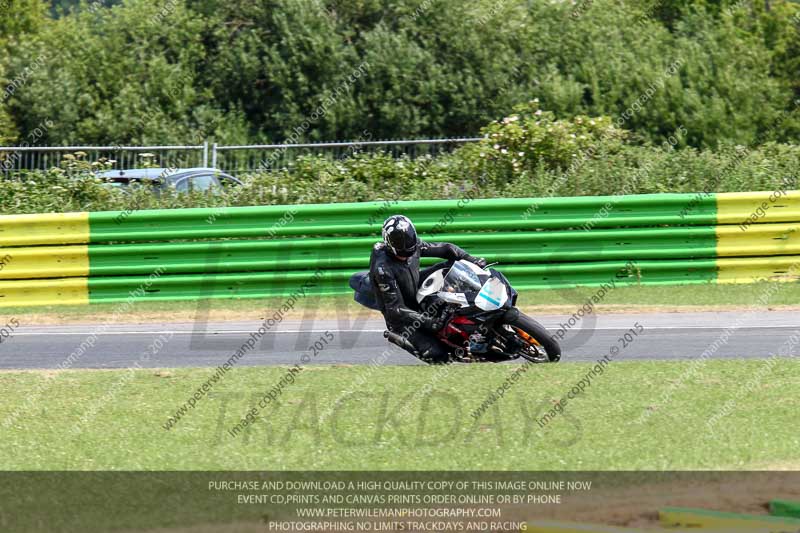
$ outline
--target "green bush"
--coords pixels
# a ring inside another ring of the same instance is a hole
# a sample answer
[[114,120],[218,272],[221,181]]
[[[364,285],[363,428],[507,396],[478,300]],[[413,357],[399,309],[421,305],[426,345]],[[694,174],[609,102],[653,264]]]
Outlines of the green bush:
[[482,130],[483,140],[473,145],[468,145],[460,150],[458,156],[466,170],[472,175],[479,176],[485,181],[498,185],[531,176],[538,176],[543,173],[571,172],[587,159],[618,153],[629,133],[614,126],[611,118],[579,116],[566,120],[558,120],[552,112],[542,110],[537,99],[525,105],[517,106],[513,114],[499,121],[494,121]]
[[[721,145],[792,141],[800,132],[800,115],[794,102],[800,95],[800,41],[798,5],[787,0],[759,2],[688,0],[654,0],[646,2],[448,2],[429,0],[266,0],[258,2],[224,2],[217,0],[125,0],[106,7],[60,0],[66,11],[57,19],[48,19],[39,0],[15,0],[13,14],[0,20],[0,82],[26,78],[25,86],[0,103],[0,139],[23,138],[44,119],[54,122],[41,144],[198,143],[204,139],[232,143],[354,139],[369,131],[371,139],[473,135],[493,118],[511,114],[514,106],[537,98],[559,117],[606,116],[641,142],[661,143],[681,127],[687,130],[679,145],[715,149]],[[44,63],[31,74],[24,74],[40,56]]]

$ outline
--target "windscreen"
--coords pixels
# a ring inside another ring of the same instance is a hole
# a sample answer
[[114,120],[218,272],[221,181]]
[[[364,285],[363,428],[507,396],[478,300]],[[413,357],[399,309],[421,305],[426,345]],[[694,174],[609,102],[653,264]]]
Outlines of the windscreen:
[[482,285],[478,276],[468,265],[465,261],[462,260],[455,263],[450,269],[444,280],[443,290],[449,292],[463,293],[480,290]]

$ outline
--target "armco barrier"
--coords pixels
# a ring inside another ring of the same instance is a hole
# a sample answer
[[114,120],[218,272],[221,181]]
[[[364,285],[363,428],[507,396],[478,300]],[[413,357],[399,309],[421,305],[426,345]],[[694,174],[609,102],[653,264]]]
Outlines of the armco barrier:
[[518,289],[533,289],[605,284],[744,283],[762,279],[796,281],[800,276],[800,191],[789,191],[779,195],[769,192],[718,194],[670,194],[571,198],[450,200],[388,203],[380,202],[203,209],[194,209],[0,216],[0,306],[78,304],[127,300],[133,291],[142,300],[267,297],[289,295],[318,269],[324,271],[311,292],[318,294],[348,293],[347,280],[352,272],[367,268],[372,244],[379,239],[382,218],[397,212],[411,216],[424,239],[454,242],[473,253],[501,263],[500,267]]

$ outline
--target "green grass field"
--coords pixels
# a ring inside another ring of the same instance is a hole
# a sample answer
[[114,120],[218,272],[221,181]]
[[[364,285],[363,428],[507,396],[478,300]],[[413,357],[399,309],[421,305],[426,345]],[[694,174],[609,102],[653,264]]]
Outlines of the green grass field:
[[614,362],[594,377],[582,395],[568,401],[564,410],[543,426],[537,421],[593,367],[588,363],[531,366],[477,421],[471,415],[496,387],[500,387],[518,365],[471,365],[391,367],[312,366],[302,370],[280,395],[278,403],[265,406],[258,421],[233,438],[228,431],[286,371],[286,367],[239,368],[229,372],[169,431],[162,425],[211,373],[210,369],[35,372],[7,372],[0,375],[5,400],[0,407],[0,469],[7,470],[333,470],[430,470],[485,470],[748,469],[800,466],[800,438],[796,427],[800,398],[800,361],[790,359],[770,360],[707,361],[697,368],[686,362]]

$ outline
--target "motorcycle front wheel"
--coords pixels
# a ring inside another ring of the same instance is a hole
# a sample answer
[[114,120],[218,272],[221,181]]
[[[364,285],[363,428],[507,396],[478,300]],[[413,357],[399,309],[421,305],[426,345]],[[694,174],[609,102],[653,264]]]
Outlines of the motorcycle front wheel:
[[517,354],[526,359],[536,363],[556,362],[560,360],[561,356],[561,348],[557,341],[555,341],[545,327],[532,318],[521,312],[517,312],[515,317],[509,317],[511,318],[506,324],[507,328],[524,344]]

